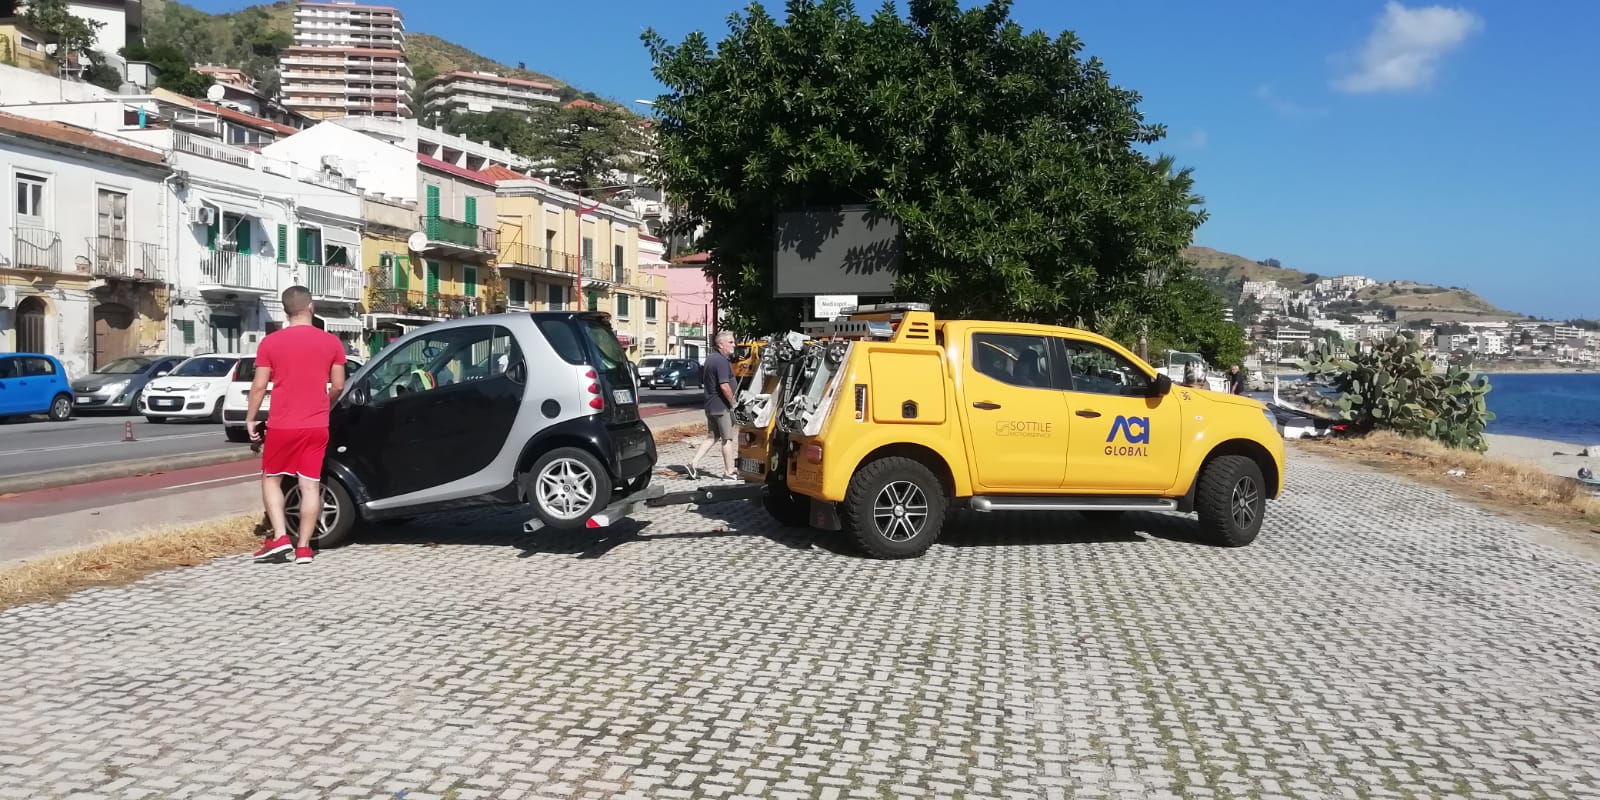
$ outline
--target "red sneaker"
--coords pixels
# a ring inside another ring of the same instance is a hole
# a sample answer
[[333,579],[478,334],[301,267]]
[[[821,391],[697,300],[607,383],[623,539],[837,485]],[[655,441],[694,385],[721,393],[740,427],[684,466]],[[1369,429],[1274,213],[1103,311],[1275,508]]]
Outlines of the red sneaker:
[[300,564],[311,563],[313,560],[313,550],[309,547],[297,547],[294,551],[294,562]]
[[289,536],[285,535],[275,538],[269,539],[255,552],[253,557],[258,561],[263,561],[279,554],[287,552],[293,549],[293,544]]

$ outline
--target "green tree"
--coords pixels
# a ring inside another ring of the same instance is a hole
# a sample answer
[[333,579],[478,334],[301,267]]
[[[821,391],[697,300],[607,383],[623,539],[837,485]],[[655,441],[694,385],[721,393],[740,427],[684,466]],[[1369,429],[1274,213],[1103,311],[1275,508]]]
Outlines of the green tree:
[[492,146],[523,154],[529,150],[531,139],[527,114],[506,110],[496,110],[487,113],[455,112],[443,120],[443,128],[448,132],[468,138],[476,142],[489,142]]
[[413,113],[414,117],[425,124],[437,124],[440,120],[438,115],[428,113],[425,104],[425,94],[428,83],[438,76],[439,70],[431,61],[419,60],[409,64],[412,70],[414,84],[409,102]]
[[1113,328],[1101,331],[1127,344],[1137,341],[1137,331],[1129,329],[1130,324],[1148,324],[1149,351],[1153,360],[1160,361],[1155,355],[1169,349],[1201,353],[1208,363],[1220,367],[1242,363],[1246,350],[1245,334],[1241,326],[1226,321],[1224,303],[1191,268],[1184,267],[1169,272],[1153,294],[1158,305],[1146,320],[1124,320]]
[[576,105],[535,109],[527,125],[525,145],[516,151],[538,162],[543,162],[549,182],[567,189],[591,191],[614,185],[617,181],[614,173],[639,170],[639,152],[644,146],[638,118],[621,110],[580,103]]
[[96,63],[91,51],[99,31],[105,24],[73,15],[66,0],[28,0],[23,18],[28,24],[51,37],[58,47],[52,57],[58,63],[64,63],[70,54],[77,53]]
[[189,97],[204,98],[207,91],[214,81],[210,76],[195,72],[188,57],[173,47],[166,45],[148,46],[130,45],[122,49],[124,56],[130,60],[148,62],[156,73],[157,86]]
[[900,223],[905,257],[894,289],[897,297],[931,302],[941,314],[1098,325],[1104,317],[1147,317],[1161,305],[1156,292],[1204,217],[1188,170],[1176,170],[1170,157],[1148,158],[1135,148],[1164,138],[1165,127],[1144,121],[1135,92],[1114,86],[1099,59],[1079,57],[1083,45],[1073,33],[1028,32],[1009,19],[1009,0],[963,11],[956,0],[910,0],[907,20],[888,2],[868,21],[859,17],[848,0],[790,0],[783,25],[756,4],[729,19],[729,35],[714,48],[700,31],[673,46],[652,30],[642,36],[666,91],[655,103],[659,179],[681,209],[680,226],[703,225],[720,296],[736,327],[751,332],[786,328],[801,319],[802,302],[772,300],[772,220],[776,211],[865,201]]

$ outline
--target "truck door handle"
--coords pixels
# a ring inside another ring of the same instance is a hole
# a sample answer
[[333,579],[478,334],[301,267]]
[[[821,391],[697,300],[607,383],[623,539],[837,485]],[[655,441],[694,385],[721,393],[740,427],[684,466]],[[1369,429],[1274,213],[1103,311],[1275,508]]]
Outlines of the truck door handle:
[[1087,418],[1097,418],[1101,416],[1099,412],[1091,410],[1079,410],[1075,412],[1077,416]]
[[985,410],[994,410],[1002,408],[999,404],[989,402],[979,401],[972,404],[974,408]]

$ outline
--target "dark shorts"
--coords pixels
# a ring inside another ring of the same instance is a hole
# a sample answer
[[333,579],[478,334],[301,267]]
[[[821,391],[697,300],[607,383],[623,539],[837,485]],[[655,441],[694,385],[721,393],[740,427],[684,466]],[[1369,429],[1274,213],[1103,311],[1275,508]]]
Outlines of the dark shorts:
[[733,439],[733,425],[730,411],[715,411],[707,410],[706,415],[709,435],[716,441],[725,441]]
[[320,480],[329,433],[327,428],[306,428],[302,429],[269,429],[263,447],[263,474],[270,476],[294,475],[311,480]]

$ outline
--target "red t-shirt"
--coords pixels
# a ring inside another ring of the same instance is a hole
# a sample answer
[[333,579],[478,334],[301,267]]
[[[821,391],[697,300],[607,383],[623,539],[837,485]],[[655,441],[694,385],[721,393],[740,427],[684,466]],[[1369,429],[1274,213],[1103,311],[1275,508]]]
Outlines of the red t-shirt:
[[345,364],[344,346],[338,337],[310,325],[292,325],[267,335],[258,347],[256,366],[270,368],[271,399],[267,425],[270,429],[328,428],[330,407],[328,392],[331,366]]

